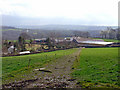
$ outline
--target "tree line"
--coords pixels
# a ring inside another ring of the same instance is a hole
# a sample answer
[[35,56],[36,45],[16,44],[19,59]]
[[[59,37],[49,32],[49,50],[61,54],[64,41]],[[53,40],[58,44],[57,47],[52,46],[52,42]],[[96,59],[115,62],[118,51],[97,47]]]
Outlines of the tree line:
[[110,27],[107,27],[107,30],[102,30],[100,33],[101,37],[107,39],[118,39],[119,35],[119,29],[114,29]]

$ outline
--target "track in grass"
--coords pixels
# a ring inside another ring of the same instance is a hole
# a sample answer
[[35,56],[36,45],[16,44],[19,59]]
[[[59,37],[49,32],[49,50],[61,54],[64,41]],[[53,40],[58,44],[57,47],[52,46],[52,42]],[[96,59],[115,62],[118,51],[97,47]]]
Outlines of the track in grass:
[[[24,74],[29,73],[30,73],[31,70],[35,68],[39,68],[43,66],[45,64],[58,58],[60,58],[66,55],[72,54],[72,53],[76,51],[76,49],[69,49],[67,50],[62,50],[50,52],[48,52],[37,54],[26,55],[20,56],[19,56],[3,57],[2,60],[2,69],[3,73],[2,71],[3,77],[2,76],[3,80],[3,83],[8,83],[7,79],[8,80],[11,79],[10,81],[15,78],[19,78],[19,75],[22,75],[24,79]],[[30,59],[30,63],[29,61]]]
[[[61,57],[62,58],[57,58],[46,64],[44,66],[45,69],[41,70],[36,70],[37,68],[36,66],[36,69],[31,70],[32,72],[27,74],[27,77],[30,77],[32,78],[27,79],[29,78],[24,78],[24,80],[20,80],[16,82],[17,81],[13,81],[13,83],[3,84],[3,88],[10,88],[14,87],[13,88],[17,87],[28,88],[36,88],[34,87],[43,88],[81,88],[75,84],[78,82],[76,80],[71,78],[70,74],[72,70],[72,66],[74,61],[76,60],[76,56],[78,56],[81,50],[81,48],[77,48],[79,49],[74,49],[74,52],[70,53],[71,52],[71,48],[69,51],[68,49],[69,53],[70,54],[67,54]],[[65,51],[61,53],[65,54],[63,53],[66,52],[66,50],[63,50]],[[34,78],[31,77],[32,75]],[[48,72],[49,71],[51,72]]]

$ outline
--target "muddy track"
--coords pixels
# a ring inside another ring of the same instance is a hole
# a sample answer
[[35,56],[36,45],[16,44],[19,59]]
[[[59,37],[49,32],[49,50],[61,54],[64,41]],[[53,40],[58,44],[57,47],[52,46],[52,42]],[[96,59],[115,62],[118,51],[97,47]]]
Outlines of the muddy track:
[[53,62],[51,62],[43,68],[45,68],[45,70],[39,70],[34,72],[34,73],[38,73],[35,77],[37,78],[35,79],[29,80],[18,82],[11,83],[9,84],[3,85],[3,88],[19,87],[26,88],[37,88],[35,87],[40,88],[79,88],[81,87],[77,85],[77,80],[76,80],[72,78],[71,78],[70,74],[72,71],[72,67],[73,63],[76,59],[79,54],[80,54],[81,48],[80,48],[77,50],[78,51],[70,55],[67,55],[59,59],[57,59]]

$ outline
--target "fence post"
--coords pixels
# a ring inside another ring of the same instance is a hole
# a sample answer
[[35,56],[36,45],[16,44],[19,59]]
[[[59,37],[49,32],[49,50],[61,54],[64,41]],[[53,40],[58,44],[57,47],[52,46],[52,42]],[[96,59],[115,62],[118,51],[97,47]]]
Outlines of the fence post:
[[55,55],[55,59],[58,59],[56,57],[56,53]]
[[47,54],[46,56],[46,61],[47,59]]
[[28,67],[29,67],[31,59],[29,59],[28,63]]

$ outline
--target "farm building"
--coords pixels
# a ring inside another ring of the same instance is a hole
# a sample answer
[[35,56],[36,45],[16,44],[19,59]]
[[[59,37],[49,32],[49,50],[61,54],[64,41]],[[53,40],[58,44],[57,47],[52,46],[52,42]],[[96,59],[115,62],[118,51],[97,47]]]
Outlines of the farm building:
[[46,38],[43,38],[39,39],[35,39],[34,42],[39,43],[46,43]]
[[64,42],[64,39],[55,39],[56,44],[57,43]]
[[87,47],[107,47],[111,45],[112,44],[114,43],[112,42],[104,42],[100,41],[102,42],[98,41],[81,41],[81,43],[80,41],[78,45],[80,46]]
[[77,43],[79,45],[77,46],[86,47],[103,47],[112,45],[114,42],[106,42],[100,39],[96,40],[97,39],[92,39],[82,38],[78,37],[80,38],[73,38],[73,42]]
[[66,42],[72,42],[73,40],[73,38],[66,38],[62,39],[55,39],[56,44],[57,43]]
[[24,52],[19,52],[19,54],[29,54],[31,52],[29,51],[22,51]]

